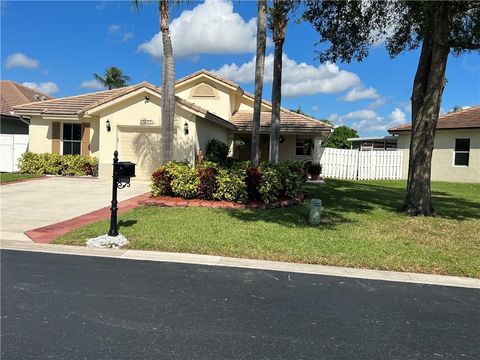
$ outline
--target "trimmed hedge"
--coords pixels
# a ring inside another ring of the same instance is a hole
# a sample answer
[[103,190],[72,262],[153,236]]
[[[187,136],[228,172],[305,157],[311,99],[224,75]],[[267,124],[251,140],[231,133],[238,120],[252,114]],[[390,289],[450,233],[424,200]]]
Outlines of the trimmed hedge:
[[56,175],[83,176],[85,175],[98,176],[98,160],[94,157],[79,155],[64,155],[45,153],[40,154],[29,152],[25,152],[19,160],[19,173],[43,175],[45,174]]
[[200,166],[191,166],[185,163],[170,162],[156,170],[152,175],[152,196],[176,196],[188,199],[197,198],[207,200],[224,200],[242,203],[246,202],[259,201],[267,204],[280,199],[291,199],[302,191],[306,176],[303,162],[288,161],[276,165],[263,161],[258,168],[251,167],[249,162],[238,162],[227,168],[219,164],[211,162],[205,162]]

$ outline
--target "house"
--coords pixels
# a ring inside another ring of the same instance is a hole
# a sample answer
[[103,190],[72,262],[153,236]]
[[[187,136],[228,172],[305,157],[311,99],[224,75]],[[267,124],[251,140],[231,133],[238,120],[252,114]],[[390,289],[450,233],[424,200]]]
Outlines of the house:
[[360,151],[393,151],[397,150],[397,146],[398,136],[384,136],[382,137],[367,137],[347,138],[347,141],[351,142],[351,149],[357,149]]
[[[15,115],[30,118],[30,151],[38,153],[81,154],[96,156],[99,160],[99,177],[111,176],[113,151],[118,150],[120,159],[137,163],[137,177],[147,179],[159,164],[161,111],[161,89],[147,82],[132,86],[18,106],[14,108]],[[239,85],[204,70],[176,81],[176,105],[173,160],[193,162],[200,148],[205,153],[208,141],[213,138],[223,141],[229,146],[233,155],[241,159],[249,158],[250,139],[253,111],[253,95],[245,92]],[[281,130],[280,159],[306,159],[319,160],[321,144],[332,131],[332,126],[309,117],[282,108],[281,115]],[[268,137],[271,109],[271,103],[263,100],[261,119],[261,160],[268,159]],[[234,147],[235,140],[243,140],[244,146]]]
[[[431,174],[432,180],[457,182],[480,183],[480,106],[476,106],[460,111],[447,113],[439,117],[436,129],[432,159],[432,163]],[[411,130],[411,124],[408,124],[388,129],[390,133],[398,136],[398,149],[404,152],[403,157],[404,161],[402,178],[407,179]]]
[[17,162],[22,153],[27,150],[28,144],[29,122],[20,116],[12,113],[13,107],[18,105],[35,102],[39,102],[51,99],[51,97],[47,95],[13,81],[3,80],[0,83],[1,108],[0,117],[1,158],[0,171],[5,172],[9,172],[18,171]]

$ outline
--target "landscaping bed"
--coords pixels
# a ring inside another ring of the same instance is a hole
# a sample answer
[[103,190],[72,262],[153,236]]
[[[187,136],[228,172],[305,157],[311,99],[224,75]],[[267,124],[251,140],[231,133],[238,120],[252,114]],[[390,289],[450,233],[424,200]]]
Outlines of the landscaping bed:
[[[399,212],[405,193],[405,181],[352,181],[328,179],[325,185],[305,184],[306,198],[320,198],[322,202],[322,223],[318,226],[308,225],[308,202],[293,207],[268,210],[241,209],[236,210],[195,207],[154,207],[144,206],[119,216],[120,231],[130,242],[127,248],[204,254],[329,265],[467,276],[480,278],[480,184],[432,183],[434,205],[439,217],[409,217]],[[55,240],[58,244],[85,245],[86,239],[106,233],[110,223],[105,220],[75,230]]]

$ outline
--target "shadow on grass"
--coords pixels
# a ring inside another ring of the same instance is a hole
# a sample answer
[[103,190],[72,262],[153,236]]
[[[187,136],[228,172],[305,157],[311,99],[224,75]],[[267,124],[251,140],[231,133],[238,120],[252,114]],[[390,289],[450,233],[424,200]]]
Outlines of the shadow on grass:
[[130,227],[136,224],[137,222],[137,220],[119,220],[118,222],[118,226],[119,228],[124,227]]
[[[306,204],[290,208],[265,210],[259,210],[243,212],[233,211],[229,212],[230,216],[247,221],[258,221],[273,222],[287,226],[309,226],[308,219],[309,199],[318,198],[322,200],[322,209],[323,227],[334,227],[339,224],[354,221],[347,215],[354,214],[370,213],[378,209],[404,216],[400,211],[405,195],[405,183],[400,181],[371,183],[341,180],[328,179],[326,185],[306,184]],[[480,200],[476,202],[441,191],[433,191],[432,200],[439,217],[456,220],[463,220],[480,219]],[[457,186],[453,183],[452,187]]]

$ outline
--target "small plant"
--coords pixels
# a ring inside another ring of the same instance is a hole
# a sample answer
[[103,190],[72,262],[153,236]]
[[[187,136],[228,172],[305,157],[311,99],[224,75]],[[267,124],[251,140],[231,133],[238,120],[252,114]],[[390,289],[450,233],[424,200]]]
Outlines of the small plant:
[[214,138],[209,141],[207,145],[207,149],[205,158],[209,161],[221,164],[225,164],[229,153],[229,149],[228,145],[221,141]]
[[34,174],[41,175],[45,174],[71,176],[83,176],[85,175],[96,176],[98,172],[98,160],[93,157],[81,155],[64,155],[45,153],[40,154],[29,152],[25,152],[19,160],[19,164],[20,172],[26,174]]
[[152,175],[152,182],[151,186],[152,190],[151,192],[152,196],[172,196],[173,194],[171,186],[171,178],[168,172],[164,167],[159,167]]
[[322,171],[322,165],[319,163],[311,163],[308,167],[308,171],[311,176],[312,181],[313,180],[317,180]]
[[218,186],[217,182],[217,178],[218,170],[214,167],[207,167],[203,166],[198,168],[199,183],[197,191],[198,191],[198,198],[206,200],[212,200],[216,191]]

